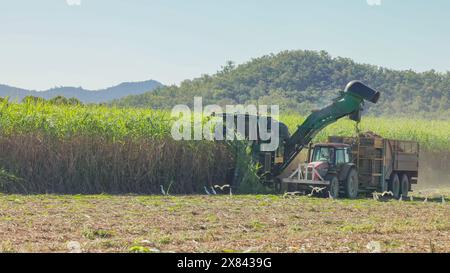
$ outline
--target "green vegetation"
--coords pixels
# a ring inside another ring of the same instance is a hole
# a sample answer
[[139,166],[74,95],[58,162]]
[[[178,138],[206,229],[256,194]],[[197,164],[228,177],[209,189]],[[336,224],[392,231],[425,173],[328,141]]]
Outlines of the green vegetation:
[[[113,141],[120,141],[130,139],[150,138],[163,140],[170,138],[171,126],[173,119],[168,111],[133,108],[112,108],[104,106],[58,105],[42,102],[17,104],[4,101],[0,103],[0,125],[1,135],[39,134],[54,137],[58,139],[70,138],[75,136],[96,137]],[[450,121],[433,121],[421,119],[369,117],[364,116],[359,129],[363,131],[372,131],[384,137],[403,140],[414,140],[420,142],[424,148],[431,149],[450,150]],[[337,135],[350,136],[355,133],[355,123],[347,119],[343,119],[328,127],[316,136],[316,141],[325,141],[329,135]],[[304,117],[297,114],[281,115],[280,120],[286,124],[292,132],[303,122]]]
[[0,178],[1,191],[6,192],[35,193],[136,193],[161,194],[161,186],[172,194],[181,193],[185,194],[203,192],[203,187],[223,183],[232,157],[223,143],[215,143],[207,141],[185,142],[174,141],[170,136],[170,120],[166,112],[134,109],[114,109],[98,106],[66,105],[57,105],[53,103],[37,102],[28,102],[21,104],[10,103],[3,101],[0,106],[0,166],[10,174],[21,179],[18,184],[13,181]]
[[[403,140],[411,140],[419,142],[423,149],[434,151],[441,151],[450,150],[450,121],[429,120],[423,119],[400,118],[368,117],[364,116],[359,126],[359,130],[363,132],[370,131],[387,138]],[[333,135],[338,136],[353,136],[355,133],[355,122],[348,119],[344,119],[327,127],[317,135],[315,141],[326,141],[328,137]],[[280,119],[289,127],[291,131],[304,121],[304,117],[294,114],[282,115]]]
[[94,240],[98,238],[109,238],[113,237],[113,235],[110,231],[106,230],[99,229],[95,230],[87,229],[82,232],[83,237],[88,238],[86,239]]
[[[0,176],[0,190],[4,192],[48,193],[161,193],[161,186],[171,194],[203,193],[205,185],[208,189],[215,185],[222,185],[227,182],[227,175],[237,159],[243,179],[240,192],[245,193],[255,192],[265,193],[266,189],[254,181],[256,169],[248,164],[248,151],[244,148],[234,147],[222,142],[200,141],[174,141],[170,135],[172,120],[168,111],[130,108],[111,108],[103,106],[70,105],[39,101],[28,101],[22,104],[10,103],[4,100],[0,105],[0,165],[2,172]],[[404,118],[394,119],[368,117],[363,119],[360,129],[365,131],[369,130],[386,137],[398,139],[419,141],[427,151],[440,150],[443,154],[441,158],[448,157],[450,146],[448,139],[450,130],[450,122],[446,121],[409,120]],[[355,123],[348,120],[341,120],[319,134],[314,141],[325,141],[329,135],[341,135],[350,136],[355,133]],[[295,114],[281,116],[281,121],[285,122],[292,131],[303,121],[303,117]],[[442,160],[437,163],[442,165],[446,161]]]
[[73,97],[68,99],[63,96],[57,96],[51,99],[47,100],[43,98],[39,97],[31,96],[27,96],[23,98],[22,102],[27,103],[37,103],[41,102],[42,103],[47,102],[51,104],[60,105],[78,105],[82,104],[82,102],[76,98]]
[[61,138],[66,138],[76,136],[95,136],[112,140],[123,140],[127,138],[133,138],[135,139],[140,137],[163,138],[170,134],[170,113],[161,111],[157,111],[137,109],[117,109],[99,106],[70,105],[64,104],[60,105],[39,100],[36,102],[30,101],[20,104],[14,103],[10,103],[6,101],[0,102],[0,131],[4,135],[34,133]]
[[369,114],[378,116],[417,117],[440,119],[450,119],[450,72],[443,74],[432,70],[424,73],[417,73],[413,71],[398,71],[365,64],[359,64],[347,58],[332,58],[327,52],[301,51],[286,51],[275,55],[273,54],[254,59],[247,63],[237,66],[230,62],[220,71],[213,75],[206,75],[194,80],[186,80],[179,86],[162,87],[154,91],[139,95],[117,100],[113,103],[120,106],[133,106],[166,109],[178,104],[193,104],[193,96],[202,96],[205,104],[253,104],[257,103],[269,105],[276,104],[280,105],[280,109],[285,112],[295,112],[304,115],[314,108],[319,108],[323,106],[336,96],[338,91],[343,89],[348,82],[354,80],[361,80],[382,93],[382,97],[376,107],[370,107]]

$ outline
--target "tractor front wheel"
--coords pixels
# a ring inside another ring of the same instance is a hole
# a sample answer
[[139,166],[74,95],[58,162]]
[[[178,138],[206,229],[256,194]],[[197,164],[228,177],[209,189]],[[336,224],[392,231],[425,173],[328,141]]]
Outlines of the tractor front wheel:
[[339,196],[340,187],[338,177],[335,175],[330,175],[328,176],[327,176],[326,180],[330,182],[330,184],[327,195],[328,195],[334,199],[337,199]]
[[346,197],[350,199],[354,199],[357,198],[359,190],[359,186],[358,175],[357,171],[355,169],[351,169],[345,181],[344,188]]

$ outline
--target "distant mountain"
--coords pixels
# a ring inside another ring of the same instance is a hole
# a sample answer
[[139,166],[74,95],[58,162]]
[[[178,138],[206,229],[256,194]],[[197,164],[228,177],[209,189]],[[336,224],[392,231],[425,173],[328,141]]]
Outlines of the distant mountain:
[[16,100],[20,101],[27,96],[31,96],[40,97],[46,99],[50,99],[59,96],[63,96],[67,98],[71,98],[73,97],[78,99],[84,103],[102,103],[107,102],[124,97],[132,95],[137,95],[142,94],[163,86],[161,83],[153,80],[147,80],[149,81],[137,82],[132,82],[122,83],[118,85],[104,89],[98,90],[87,90],[80,87],[79,88],[73,87],[60,87],[54,88],[44,91],[27,90],[0,84],[0,97],[9,97],[12,102]]

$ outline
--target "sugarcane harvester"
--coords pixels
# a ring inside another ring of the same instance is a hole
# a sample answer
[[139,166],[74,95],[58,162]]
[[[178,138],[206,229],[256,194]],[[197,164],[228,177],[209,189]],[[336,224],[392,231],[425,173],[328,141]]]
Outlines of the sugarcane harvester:
[[[309,146],[316,135],[327,126],[334,123],[342,118],[347,117],[356,122],[360,122],[364,103],[366,101],[373,103],[377,103],[380,97],[380,93],[371,88],[359,81],[351,81],[334,101],[332,104],[320,110],[313,112],[298,128],[292,135],[290,135],[287,126],[278,121],[280,143],[278,149],[274,151],[267,152],[259,149],[260,145],[265,141],[256,141],[253,145],[253,149],[254,161],[258,162],[260,166],[260,175],[263,182],[272,184],[281,190],[281,186],[287,184],[294,184],[299,188],[311,189],[317,187],[327,188],[326,192],[330,192],[337,197],[342,189],[348,198],[355,198],[358,193],[358,176],[355,165],[348,159],[345,166],[340,165],[338,170],[330,160],[330,154],[326,154],[325,148],[322,155],[318,150],[319,154],[315,155],[317,162],[312,162],[305,168],[301,169],[301,158],[300,154],[303,149],[309,147],[309,151],[308,160],[313,156],[309,153],[314,153]],[[340,144],[341,148],[347,147],[343,144]]]
[[[376,104],[380,97],[380,93],[371,88],[359,81],[352,81],[346,87],[339,97],[334,100],[332,104],[320,110],[313,112],[298,128],[293,135],[284,140],[284,150],[283,161],[273,165],[271,173],[280,185],[287,184],[296,184],[298,188],[319,188],[323,189],[326,188],[328,193],[334,197],[338,197],[342,187],[345,197],[352,198],[356,198],[358,191],[358,175],[355,164],[351,160],[350,156],[351,151],[344,145],[335,144],[318,146],[313,148],[310,145],[315,136],[328,125],[332,124],[345,117],[358,123],[361,121],[361,115],[365,100]],[[300,152],[308,146],[307,164],[305,168],[301,169],[301,163]],[[337,164],[336,159],[337,151],[343,151],[342,164]]]

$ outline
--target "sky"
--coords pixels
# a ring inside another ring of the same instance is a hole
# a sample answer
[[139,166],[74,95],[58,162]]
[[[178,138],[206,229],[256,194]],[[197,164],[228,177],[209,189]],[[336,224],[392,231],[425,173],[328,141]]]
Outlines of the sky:
[[444,72],[450,70],[450,1],[445,0],[266,0],[43,0],[0,0],[0,83],[35,90],[43,90],[57,86],[81,86],[88,89],[105,88],[122,82],[154,79],[166,84],[178,84],[183,80],[214,73],[229,60],[239,64],[260,56],[285,50],[307,49],[312,50],[326,50],[333,56],[349,57],[358,62],[373,64],[395,69],[410,69],[421,71],[433,69]]

